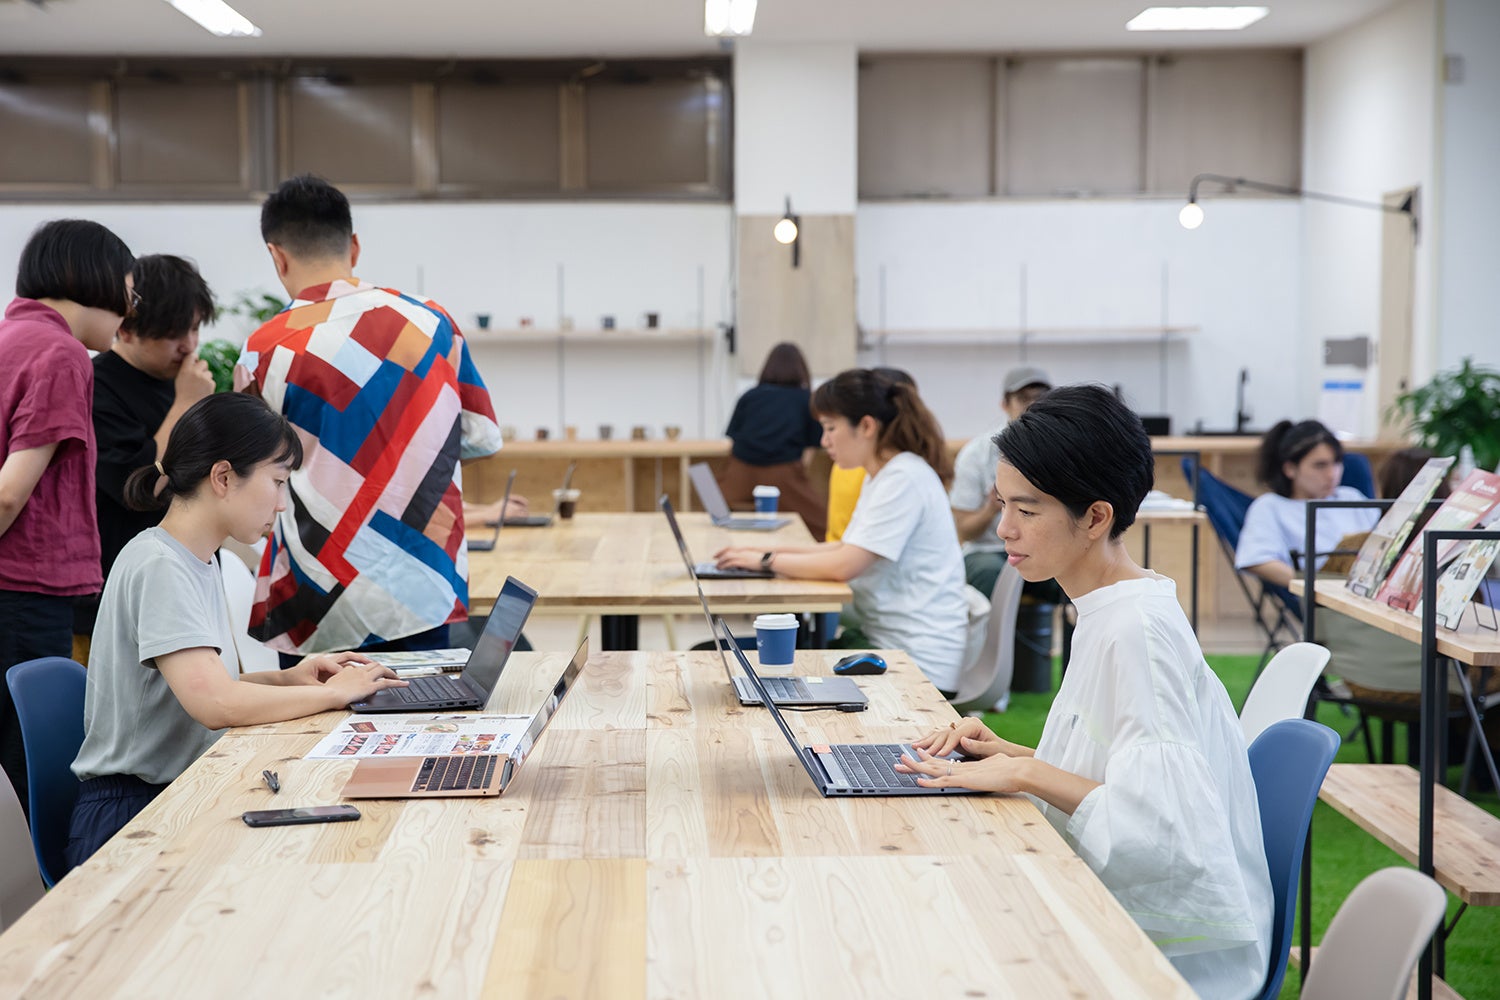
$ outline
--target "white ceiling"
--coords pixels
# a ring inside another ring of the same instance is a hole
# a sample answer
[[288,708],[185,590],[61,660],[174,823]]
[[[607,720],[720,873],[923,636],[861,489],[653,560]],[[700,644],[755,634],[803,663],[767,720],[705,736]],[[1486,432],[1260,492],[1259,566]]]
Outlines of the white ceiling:
[[[161,0],[48,0],[44,10],[24,0],[0,0],[0,53],[12,55],[352,56],[511,57],[678,55],[714,52],[718,44],[702,35],[702,0],[230,0],[265,33],[254,39],[216,39]],[[853,42],[864,51],[966,50],[983,51],[1206,48],[1211,47],[1302,46],[1356,23],[1391,5],[1395,0],[1270,0],[1271,15],[1240,32],[1130,33],[1123,26],[1149,0],[760,0],[753,38],[777,42]]]

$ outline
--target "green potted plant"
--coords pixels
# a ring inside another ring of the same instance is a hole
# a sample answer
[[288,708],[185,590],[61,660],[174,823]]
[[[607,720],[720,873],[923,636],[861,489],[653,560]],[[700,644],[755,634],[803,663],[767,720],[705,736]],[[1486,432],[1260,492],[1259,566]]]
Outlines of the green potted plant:
[[[234,366],[240,353],[240,347],[226,339],[217,339],[201,343],[198,356],[207,362],[214,378],[217,392],[226,392],[232,388]],[[235,300],[221,311],[226,314],[246,317],[254,321],[257,326],[272,318],[286,308],[286,301],[268,293],[253,291],[239,292]]]
[[1390,410],[1391,419],[1401,420],[1416,437],[1419,444],[1431,450],[1435,455],[1459,457],[1464,447],[1469,447],[1476,468],[1492,471],[1500,465],[1500,371],[1473,365],[1472,358],[1465,358],[1457,369],[1439,373],[1429,382],[1397,397]]

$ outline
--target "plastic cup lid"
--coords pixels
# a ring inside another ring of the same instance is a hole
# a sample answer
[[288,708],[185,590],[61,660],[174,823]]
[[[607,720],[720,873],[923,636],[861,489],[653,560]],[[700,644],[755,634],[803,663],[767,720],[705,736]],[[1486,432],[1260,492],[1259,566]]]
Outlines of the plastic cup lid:
[[800,627],[797,615],[786,613],[779,614],[764,614],[757,616],[754,622],[754,627],[758,629],[794,629]]

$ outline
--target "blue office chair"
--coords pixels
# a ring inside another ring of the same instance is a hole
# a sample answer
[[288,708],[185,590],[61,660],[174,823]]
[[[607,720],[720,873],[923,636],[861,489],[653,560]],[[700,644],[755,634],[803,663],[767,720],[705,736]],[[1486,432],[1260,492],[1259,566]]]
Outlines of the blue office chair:
[[1369,458],[1361,453],[1345,452],[1343,459],[1343,472],[1341,484],[1355,488],[1367,498],[1373,498],[1377,496],[1372,467]]
[[42,879],[50,889],[70,869],[64,857],[73,810],[80,783],[70,768],[84,739],[85,667],[65,657],[45,657],[12,666],[5,674],[19,719],[26,758],[31,836]]
[[1285,973],[1291,942],[1300,868],[1314,807],[1321,785],[1341,742],[1334,730],[1306,719],[1291,719],[1273,723],[1248,747],[1249,763],[1256,787],[1263,837],[1274,901],[1268,977],[1257,1000],[1269,1000],[1278,996]]

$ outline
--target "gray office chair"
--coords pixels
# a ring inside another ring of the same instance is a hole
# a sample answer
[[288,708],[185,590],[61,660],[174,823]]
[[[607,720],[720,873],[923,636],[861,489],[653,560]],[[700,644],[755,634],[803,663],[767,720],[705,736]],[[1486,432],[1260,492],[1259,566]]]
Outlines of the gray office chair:
[[8,777],[0,774],[0,930],[7,928],[41,898],[45,890],[33,852],[30,831],[19,800]]
[[995,710],[1003,711],[1008,698],[1013,674],[1016,620],[1024,581],[1016,569],[1006,563],[997,579],[991,597],[989,614],[983,643],[976,658],[966,666],[959,678],[958,692],[951,703],[962,714]]
[[1435,881],[1415,870],[1395,867],[1379,870],[1360,882],[1340,907],[1324,933],[1322,943],[1307,972],[1301,995],[1306,1000],[1397,1000],[1406,995],[1414,966],[1444,917],[1446,902],[1445,892]]

